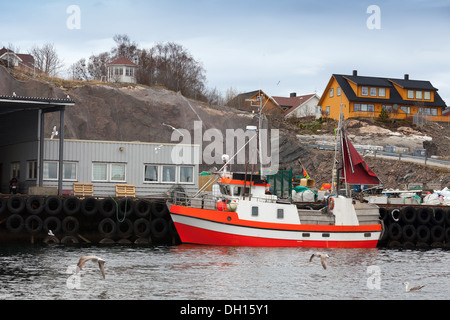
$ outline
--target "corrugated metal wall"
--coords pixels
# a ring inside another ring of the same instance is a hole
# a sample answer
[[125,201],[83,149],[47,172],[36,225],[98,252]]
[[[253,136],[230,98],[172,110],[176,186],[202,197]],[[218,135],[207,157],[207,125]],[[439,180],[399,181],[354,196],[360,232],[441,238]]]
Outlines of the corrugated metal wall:
[[[136,195],[141,197],[162,195],[173,187],[180,185],[188,192],[195,192],[198,188],[199,167],[195,160],[194,155],[199,152],[199,147],[191,145],[182,145],[132,142],[89,141],[81,140],[66,140],[64,148],[64,162],[77,162],[77,181],[63,181],[63,190],[73,190],[73,182],[88,183],[94,183],[94,195],[99,196],[110,196],[115,195],[115,188],[116,184],[126,184],[135,185],[136,191]],[[189,184],[171,183],[144,183],[144,166],[147,165],[170,165],[177,164],[178,166],[191,165],[194,167],[194,182]],[[98,182],[92,181],[92,165],[94,162],[105,163],[119,163],[126,164],[126,181],[122,182]],[[44,161],[58,161],[59,140],[46,140],[45,144]],[[57,186],[57,181],[44,180],[44,186]],[[187,162],[181,163],[178,150],[177,148],[183,148],[181,155],[192,155],[182,157]]]

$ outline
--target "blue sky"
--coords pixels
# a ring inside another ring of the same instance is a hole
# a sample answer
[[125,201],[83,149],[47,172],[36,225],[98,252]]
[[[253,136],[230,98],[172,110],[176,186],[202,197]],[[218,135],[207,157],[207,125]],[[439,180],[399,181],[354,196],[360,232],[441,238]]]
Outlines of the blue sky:
[[[401,78],[407,72],[411,79],[431,81],[445,101],[450,105],[450,1],[404,0],[381,1],[377,0],[331,1],[273,0],[180,0],[158,1],[131,0],[101,1],[89,0],[52,1],[48,0],[34,1],[17,0],[0,2],[0,18],[2,22],[2,35],[0,39],[0,46],[12,44],[26,53],[34,44],[53,43],[67,66],[82,58],[110,50],[115,43],[112,39],[115,34],[127,34],[143,48],[149,48],[158,42],[174,41],[182,45],[205,67],[208,87],[215,87],[223,92],[231,87],[240,92],[262,89],[273,96],[288,96],[290,92],[305,94],[316,92],[321,95],[332,73],[350,74],[356,68],[361,75]],[[71,4],[80,7],[80,29],[72,30],[67,28],[66,22],[70,15],[66,11]],[[366,11],[371,4],[380,7],[380,29],[369,29],[366,21],[373,15]]]

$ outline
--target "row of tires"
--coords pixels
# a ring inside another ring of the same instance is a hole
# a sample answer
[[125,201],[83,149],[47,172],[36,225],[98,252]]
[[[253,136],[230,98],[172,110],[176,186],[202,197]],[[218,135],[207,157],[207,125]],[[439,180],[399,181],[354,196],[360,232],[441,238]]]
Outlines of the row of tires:
[[435,225],[431,226],[423,225],[416,226],[411,224],[402,225],[396,222],[393,222],[387,227],[382,240],[393,241],[409,242],[414,243],[423,243],[427,244],[432,243],[450,243],[450,227],[445,228],[440,225]]
[[[176,231],[172,222],[160,217],[154,219],[142,218],[138,218],[134,221],[128,218],[126,218],[120,221],[116,221],[111,218],[103,218],[98,224],[98,231],[102,238],[114,238],[112,237],[127,238],[134,236],[141,238],[145,238],[150,236],[154,239],[161,240],[165,238],[169,235],[175,235]],[[68,216],[61,220],[55,216],[49,216],[43,219],[37,215],[29,215],[25,218],[19,214],[13,214],[6,219],[6,227],[9,232],[14,233],[19,233],[25,231],[33,236],[42,233],[48,234],[50,230],[55,235],[61,234],[68,235],[77,235],[80,230],[80,223],[76,216]]]
[[163,200],[153,200],[141,199],[135,200],[131,198],[121,198],[119,201],[111,197],[109,198],[97,199],[93,197],[87,197],[83,199],[73,196],[63,198],[56,196],[50,196],[46,197],[40,196],[31,196],[26,198],[20,195],[13,195],[8,198],[0,198],[0,214],[8,211],[12,214],[19,214],[26,212],[32,215],[39,215],[42,213],[52,216],[63,214],[67,216],[75,216],[81,213],[86,216],[94,216],[98,213],[107,218],[117,214],[128,217],[134,214],[139,218],[145,218],[151,214],[157,217],[165,217],[168,213],[167,206]]
[[394,208],[390,209],[386,208],[380,208],[380,217],[384,222],[388,224],[392,223],[396,223],[404,225],[413,225],[420,226],[418,225],[443,226],[450,226],[450,208],[432,207],[414,207],[408,206],[401,208]]

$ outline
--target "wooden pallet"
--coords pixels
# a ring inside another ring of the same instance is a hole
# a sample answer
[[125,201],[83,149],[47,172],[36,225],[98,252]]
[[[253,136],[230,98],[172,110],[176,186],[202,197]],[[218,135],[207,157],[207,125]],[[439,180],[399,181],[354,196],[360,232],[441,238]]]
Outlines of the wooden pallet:
[[73,192],[74,196],[93,196],[93,184],[91,183],[74,183],[73,186]]
[[135,197],[135,185],[116,185],[116,197]]

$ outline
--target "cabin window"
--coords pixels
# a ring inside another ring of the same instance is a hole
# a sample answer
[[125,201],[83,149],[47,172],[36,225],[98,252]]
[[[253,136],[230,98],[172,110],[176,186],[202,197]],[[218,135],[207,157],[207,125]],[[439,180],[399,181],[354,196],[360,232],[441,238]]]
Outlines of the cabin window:
[[241,194],[241,187],[235,186],[234,185],[233,192],[233,196],[240,196]]
[[386,89],[384,88],[379,88],[378,91],[378,95],[381,97],[385,97],[386,95]]
[[370,88],[370,96],[377,96],[377,88]]
[[224,195],[230,195],[230,189],[228,185],[221,185],[220,190],[221,188],[221,193]]
[[425,91],[424,94],[424,99],[427,100],[431,100],[431,92],[429,91]]
[[302,233],[302,237],[310,237],[310,233]]
[[280,219],[284,219],[284,209],[277,209],[277,218]]
[[258,207],[254,206],[252,208],[252,216],[258,216]]

